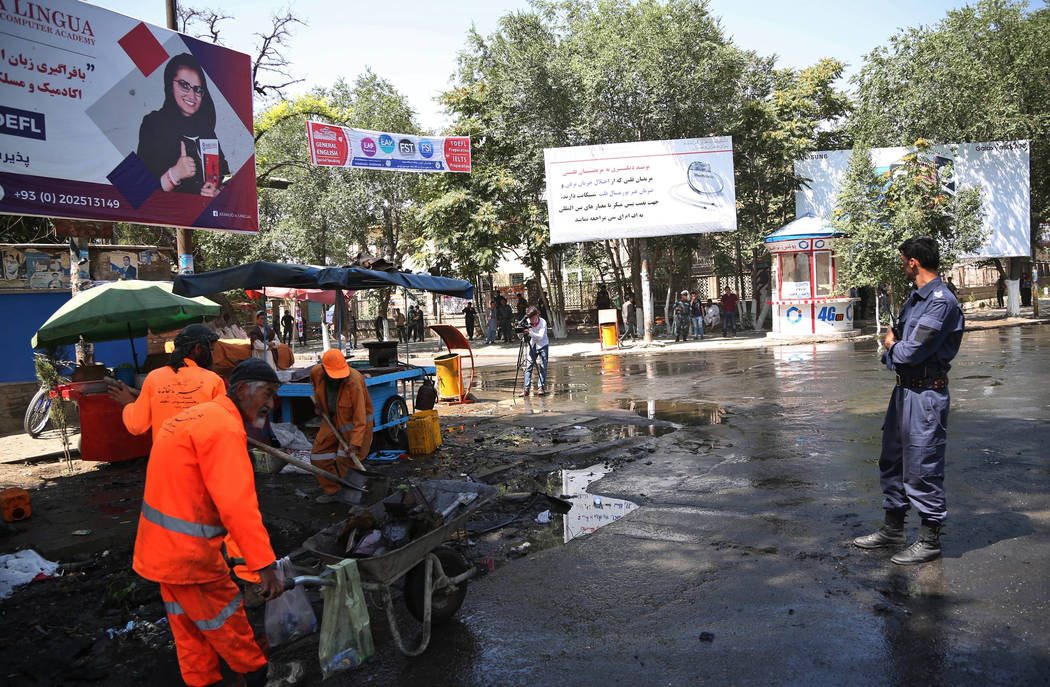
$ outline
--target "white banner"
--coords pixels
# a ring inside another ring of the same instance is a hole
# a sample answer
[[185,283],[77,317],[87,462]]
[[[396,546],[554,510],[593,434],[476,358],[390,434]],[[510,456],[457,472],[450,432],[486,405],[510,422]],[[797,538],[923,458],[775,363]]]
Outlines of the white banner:
[[[928,148],[924,156],[941,178],[945,188],[950,194],[961,188],[981,187],[985,227],[990,233],[984,244],[972,257],[992,258],[1030,255],[1030,146],[1028,141],[953,144]],[[796,195],[796,215],[830,216],[837,202],[839,189],[849,164],[851,150],[818,151],[795,163],[796,174],[810,181]],[[872,148],[871,155],[877,173],[892,172],[900,163],[901,158],[915,149],[906,147]],[[945,173],[948,164],[954,168],[950,177]]]
[[313,165],[427,173],[456,172],[471,173],[470,138],[466,137],[421,136],[356,129],[317,122],[307,122],[307,136]]
[[551,243],[728,231],[736,230],[735,193],[731,136],[544,149]]

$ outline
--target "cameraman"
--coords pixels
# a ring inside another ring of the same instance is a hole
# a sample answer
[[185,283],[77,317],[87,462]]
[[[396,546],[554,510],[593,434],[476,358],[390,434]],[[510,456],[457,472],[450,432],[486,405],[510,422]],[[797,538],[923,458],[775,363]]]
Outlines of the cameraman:
[[530,393],[531,379],[534,366],[538,366],[538,381],[536,395],[541,396],[546,395],[545,388],[549,348],[549,344],[546,321],[540,315],[537,306],[530,306],[526,312],[527,324],[524,319],[519,324],[523,336],[528,343],[528,354],[525,362],[524,381],[524,389],[520,397],[528,397]]

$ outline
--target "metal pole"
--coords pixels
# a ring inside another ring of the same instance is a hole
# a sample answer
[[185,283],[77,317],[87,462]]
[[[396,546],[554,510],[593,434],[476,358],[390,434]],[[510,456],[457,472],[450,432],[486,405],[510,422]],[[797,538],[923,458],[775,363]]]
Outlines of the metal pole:
[[407,288],[403,287],[403,300],[404,314],[406,321],[405,352],[405,359],[407,363],[411,364],[410,355],[410,346],[409,344],[410,338],[409,334],[410,328],[414,329],[414,324],[410,321],[409,316]]
[[644,339],[645,343],[652,343],[654,331],[654,318],[651,287],[649,272],[649,266],[647,244],[647,239],[641,237],[638,241],[640,260],[640,274],[642,293],[642,301],[644,325]]
[[[193,256],[193,239],[191,231],[187,229],[175,228],[178,259],[178,273],[183,274],[190,274],[194,273]],[[167,27],[172,30],[177,30],[177,0],[165,0]]]

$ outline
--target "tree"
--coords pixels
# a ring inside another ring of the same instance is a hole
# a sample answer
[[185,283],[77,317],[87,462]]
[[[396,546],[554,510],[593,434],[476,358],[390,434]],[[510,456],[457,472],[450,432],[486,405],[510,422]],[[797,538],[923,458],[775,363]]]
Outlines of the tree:
[[[856,79],[856,109],[848,125],[853,136],[879,146],[906,145],[920,137],[941,143],[1025,139],[1031,140],[1031,228],[1050,219],[1050,41],[1050,7],[1029,12],[1026,3],[1000,0],[982,0],[974,5],[951,11],[935,26],[905,29],[868,55]],[[1020,277],[1020,260],[1013,260],[1011,277]]]
[[921,139],[915,142],[914,151],[904,156],[899,167],[877,175],[868,148],[860,144],[854,147],[834,212],[833,226],[845,234],[836,251],[837,288],[841,291],[848,285],[887,285],[895,306],[902,301],[909,288],[901,267],[898,246],[907,238],[925,235],[937,239],[942,266],[950,266],[963,254],[977,250],[985,238],[982,221],[980,188],[957,188],[953,196],[947,189],[952,173],[950,166],[938,169],[930,159],[928,142]]
[[[553,329],[557,334],[564,307],[561,265],[569,248],[549,245],[542,150],[547,147],[708,136],[728,132],[742,103],[741,77],[750,58],[730,43],[703,1],[687,0],[628,2],[624,0],[570,2],[535,2],[532,11],[508,14],[501,19],[498,29],[486,39],[472,31],[461,56],[454,86],[443,95],[447,107],[456,117],[455,133],[471,134],[475,151],[474,174],[469,178],[436,181],[434,211],[424,221],[428,235],[451,229],[482,235],[482,247],[515,246],[554,298]],[[469,252],[471,241],[460,246]],[[436,221],[459,222],[453,226]]]
[[[774,69],[772,58],[754,58],[747,74],[747,96],[739,121],[733,129],[735,179],[738,229],[730,233],[713,235],[715,263],[720,274],[743,274],[743,264],[756,265],[765,258],[764,238],[794,218],[795,193],[805,181],[795,174],[794,163],[813,151],[842,145],[843,132],[836,125],[849,110],[848,97],[832,85],[842,75],[843,63],[827,58],[804,70]],[[737,292],[743,294],[743,285],[738,277]],[[751,269],[752,278],[757,279],[757,270]],[[753,297],[758,298],[758,289],[752,288]]]

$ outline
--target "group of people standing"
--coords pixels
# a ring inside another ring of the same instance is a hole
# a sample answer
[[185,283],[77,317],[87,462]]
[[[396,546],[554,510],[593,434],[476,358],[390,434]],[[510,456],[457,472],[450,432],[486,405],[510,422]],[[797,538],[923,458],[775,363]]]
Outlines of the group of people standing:
[[721,324],[722,336],[736,336],[738,316],[739,298],[730,287],[726,287],[718,305],[709,297],[705,304],[696,291],[682,290],[673,310],[673,330],[676,342],[683,341],[705,339],[705,330],[710,330]]

